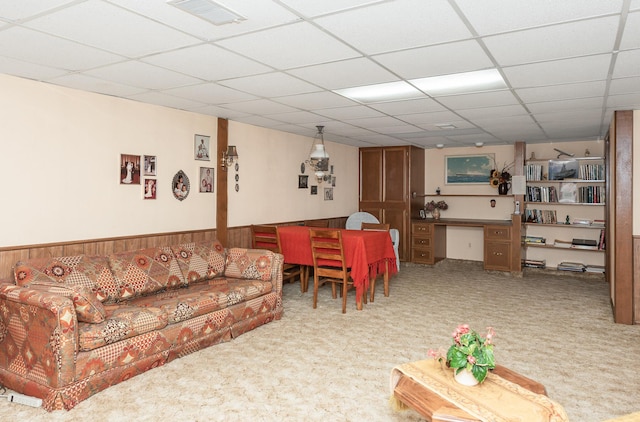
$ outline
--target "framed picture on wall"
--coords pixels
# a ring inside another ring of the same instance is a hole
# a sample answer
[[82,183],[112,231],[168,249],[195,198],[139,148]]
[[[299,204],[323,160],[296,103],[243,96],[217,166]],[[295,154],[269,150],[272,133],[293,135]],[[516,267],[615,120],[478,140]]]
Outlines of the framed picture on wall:
[[333,200],[333,188],[324,188],[324,200]]
[[196,160],[210,161],[210,137],[203,135],[195,135],[194,144],[194,155]]
[[144,192],[143,199],[148,200],[154,200],[156,199],[156,195],[157,183],[156,179],[146,178],[144,180]]
[[310,187],[310,191],[311,195],[317,195],[318,191],[318,187],[317,185],[313,185]]
[[200,167],[200,176],[199,191],[205,193],[213,193],[214,189],[214,169],[206,167]]
[[144,155],[143,158],[143,172],[144,176],[156,176],[157,174],[156,163],[157,165],[157,158],[156,156],[148,155]]
[[187,197],[190,191],[190,184],[188,176],[180,169],[174,176],[172,180],[172,191],[175,198],[182,201]]
[[491,171],[494,167],[495,159],[495,154],[489,154],[468,155],[458,156],[445,156],[445,180],[446,184],[488,184],[490,179]]
[[129,185],[141,185],[140,174],[140,170],[141,158],[139,155],[121,154],[120,157],[120,184]]
[[308,187],[308,176],[306,175],[299,175],[298,178],[298,188],[301,189],[307,189]]

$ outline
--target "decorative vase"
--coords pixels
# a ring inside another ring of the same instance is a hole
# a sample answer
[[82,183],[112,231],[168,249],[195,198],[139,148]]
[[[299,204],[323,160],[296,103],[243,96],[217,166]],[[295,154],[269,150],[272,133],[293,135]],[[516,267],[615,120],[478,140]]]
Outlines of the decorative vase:
[[436,208],[432,211],[432,215],[435,220],[441,219],[440,218],[440,209]]
[[454,369],[454,379],[460,384],[467,386],[474,386],[479,383],[477,379],[473,376],[472,372],[464,368],[460,372],[456,373],[457,369]]
[[507,195],[508,192],[510,188],[510,183],[508,182],[503,182],[498,185],[498,194],[501,195]]

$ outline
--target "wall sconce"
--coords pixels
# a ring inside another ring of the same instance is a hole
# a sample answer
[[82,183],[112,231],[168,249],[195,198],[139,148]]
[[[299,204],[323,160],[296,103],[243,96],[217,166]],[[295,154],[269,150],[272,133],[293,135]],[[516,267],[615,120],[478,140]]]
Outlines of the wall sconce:
[[227,167],[231,165],[234,161],[234,159],[238,160],[238,155],[237,151],[236,146],[229,145],[227,148],[227,151],[223,152],[221,160],[221,164],[222,170],[227,171]]
[[324,126],[316,126],[318,131],[314,137],[314,138],[309,155],[309,159],[305,161],[311,168],[315,175],[319,184],[323,182],[323,180],[328,180],[329,172],[329,156],[325,148],[323,136],[323,132]]

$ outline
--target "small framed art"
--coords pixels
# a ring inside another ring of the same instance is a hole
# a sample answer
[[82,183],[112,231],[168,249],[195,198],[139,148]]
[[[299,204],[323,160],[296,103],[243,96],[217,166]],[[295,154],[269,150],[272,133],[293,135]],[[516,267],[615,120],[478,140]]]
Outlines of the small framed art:
[[205,193],[213,193],[214,189],[214,177],[213,173],[214,169],[206,167],[200,167],[200,176],[199,191]]
[[141,158],[139,155],[121,154],[120,159],[120,184],[131,185],[141,185],[140,174],[140,168]]
[[203,135],[195,135],[194,144],[194,155],[196,160],[210,161],[210,151],[209,147],[210,137]]

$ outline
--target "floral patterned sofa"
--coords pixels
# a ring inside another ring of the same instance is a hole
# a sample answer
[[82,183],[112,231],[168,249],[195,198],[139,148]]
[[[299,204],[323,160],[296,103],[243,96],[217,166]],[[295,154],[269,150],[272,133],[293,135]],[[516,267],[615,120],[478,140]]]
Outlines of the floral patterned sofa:
[[102,256],[81,255],[29,260],[15,263],[13,280],[0,281],[0,384],[20,393],[42,398],[45,410],[71,409],[79,402],[110,386],[198,350],[233,338],[280,317],[282,313],[282,255],[259,249],[225,248],[216,240],[145,249]]

